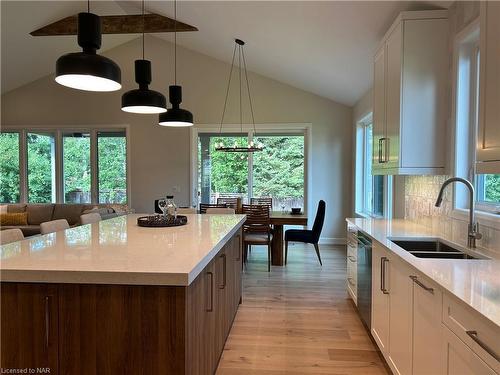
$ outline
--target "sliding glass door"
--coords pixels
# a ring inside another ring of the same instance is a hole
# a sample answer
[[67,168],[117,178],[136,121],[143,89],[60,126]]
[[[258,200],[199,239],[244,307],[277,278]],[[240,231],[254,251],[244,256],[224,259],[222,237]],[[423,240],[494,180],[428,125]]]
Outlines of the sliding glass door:
[[284,209],[288,210],[292,207],[304,207],[304,135],[270,135],[256,135],[254,142],[263,144],[264,148],[262,152],[255,153],[253,157],[253,187],[252,192],[255,197],[273,197],[273,210],[280,210]]
[[245,141],[246,134],[225,134],[221,136],[218,134],[200,134],[198,138],[198,187],[199,203],[216,203],[218,197],[241,197],[245,202],[248,196],[248,155],[241,153],[228,153],[215,150],[215,144],[222,142],[227,145],[240,144]]
[[[243,203],[248,203],[251,197],[273,197],[273,210],[289,209],[293,207],[304,207],[305,183],[305,156],[304,133],[290,134],[268,133],[257,134],[245,133],[198,133],[197,146],[197,198],[195,203],[216,203],[218,197],[241,197]],[[253,140],[256,144],[261,143],[265,146],[263,151],[252,153],[228,153],[215,150],[215,144],[221,142],[229,146],[235,143],[244,145]]]

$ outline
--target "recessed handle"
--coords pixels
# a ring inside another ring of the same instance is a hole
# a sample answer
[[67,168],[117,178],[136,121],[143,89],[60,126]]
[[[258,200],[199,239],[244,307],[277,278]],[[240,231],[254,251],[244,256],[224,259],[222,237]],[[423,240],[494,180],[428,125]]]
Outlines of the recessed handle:
[[378,163],[383,163],[382,156],[382,149],[383,145],[382,147],[383,139],[385,138],[379,138],[378,143],[379,143],[378,154]]
[[214,276],[212,272],[207,272],[207,275],[210,276],[210,307],[205,310],[208,312],[213,312],[214,298],[214,286],[213,284]]
[[473,330],[469,330],[465,333],[470,337],[484,350],[493,357],[496,361],[500,362],[500,356],[491,348],[485,343],[481,340],[479,339],[477,331]]
[[227,266],[226,263],[227,263],[226,260],[227,259],[226,254],[223,254],[219,256],[223,259],[223,285],[222,283],[219,287],[219,289],[225,289],[226,285]]
[[238,253],[238,257],[234,260],[239,261],[241,260],[241,252],[242,248],[241,243],[241,235],[239,234],[237,234],[236,237],[238,240],[237,244],[238,248],[237,253]]
[[50,296],[45,296],[45,341],[47,349],[49,347],[50,339]]

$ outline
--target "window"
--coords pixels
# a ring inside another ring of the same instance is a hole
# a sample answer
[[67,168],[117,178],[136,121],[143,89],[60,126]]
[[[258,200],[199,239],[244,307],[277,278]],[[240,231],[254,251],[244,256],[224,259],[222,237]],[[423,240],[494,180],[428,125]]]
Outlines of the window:
[[231,153],[215,151],[215,144],[222,142],[227,145],[242,144],[247,136],[240,134],[226,134],[221,137],[219,134],[200,134],[198,140],[199,160],[198,173],[198,189],[201,203],[216,203],[218,197],[242,197],[244,200],[248,198],[248,154],[244,153]]
[[127,141],[125,131],[118,132],[97,132],[98,156],[98,197],[99,203],[127,203]]
[[[198,151],[197,178],[197,189],[199,196],[198,200],[203,203],[215,203],[218,197],[241,197],[244,203],[248,202],[250,197],[273,197],[273,210],[289,209],[293,207],[305,207],[305,155],[304,132],[287,134],[269,133],[263,133],[255,135],[250,133],[226,133],[222,134],[206,133],[199,133],[197,140]],[[215,151],[215,144],[222,141],[225,145],[240,144],[247,144],[248,140],[264,144],[264,151],[252,153],[229,153]]]
[[0,203],[18,202],[41,203],[127,203],[127,140],[126,131],[121,129],[108,131],[100,130],[33,130],[21,129],[14,131],[0,131]]
[[383,217],[385,212],[386,176],[372,175],[372,156],[373,150],[372,146],[373,134],[373,127],[371,119],[371,114],[357,125],[356,144],[356,181],[355,208],[357,213],[370,216],[379,217]]
[[27,151],[28,194],[28,203],[50,203],[56,201],[55,160],[55,138],[53,134],[37,133],[27,133],[26,137]]
[[304,207],[304,135],[257,135],[253,141],[258,144],[261,143],[264,145],[264,151],[253,154],[253,195],[257,197],[273,197],[273,210],[289,210],[293,207]]
[[[479,106],[479,65],[480,61],[479,38],[479,29],[475,28],[466,34],[457,43],[456,110],[455,153],[455,174],[473,181],[476,189],[477,210],[495,213],[500,212],[500,174],[475,174],[475,150],[477,137]],[[456,208],[468,208],[468,195],[464,187],[458,185],[455,190],[454,203]]]
[[0,202],[13,203],[20,202],[20,167],[19,154],[20,142],[19,133],[0,133]]
[[64,192],[64,203],[91,203],[91,174],[90,151],[90,133],[74,133],[67,133],[63,134],[63,170]]

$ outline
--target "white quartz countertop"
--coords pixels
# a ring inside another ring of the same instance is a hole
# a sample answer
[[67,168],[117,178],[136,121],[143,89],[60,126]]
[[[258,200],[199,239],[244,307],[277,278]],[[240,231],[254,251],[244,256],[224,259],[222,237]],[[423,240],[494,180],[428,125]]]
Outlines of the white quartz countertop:
[[164,228],[146,228],[137,226],[137,218],[144,215],[133,214],[102,221],[98,223],[86,225],[1,246],[0,280],[18,282],[89,283],[106,284],[161,285],[188,286],[239,229],[245,220],[245,215],[188,215],[188,225]]
[[[406,220],[365,219],[358,218],[354,219],[347,219],[347,221],[397,255],[421,273],[433,280],[442,287],[444,291],[450,293],[464,302],[494,323],[500,326],[500,262],[499,258],[469,260],[465,259],[433,259],[417,258],[392,242],[389,238],[408,237],[425,238],[423,237],[439,238],[453,242],[444,236],[434,234],[429,229]],[[493,254],[486,254],[483,251],[483,255],[491,256]],[[463,244],[456,244],[462,248]]]

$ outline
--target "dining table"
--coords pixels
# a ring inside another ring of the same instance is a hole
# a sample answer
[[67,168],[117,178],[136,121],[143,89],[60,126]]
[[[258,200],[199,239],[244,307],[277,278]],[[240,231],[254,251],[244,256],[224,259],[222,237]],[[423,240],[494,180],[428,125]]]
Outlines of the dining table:
[[284,212],[280,211],[270,211],[270,222],[273,227],[273,237],[271,247],[271,261],[273,266],[284,266],[284,225],[289,225],[306,226],[308,221],[307,215],[303,212],[299,214],[293,214],[289,211]]

